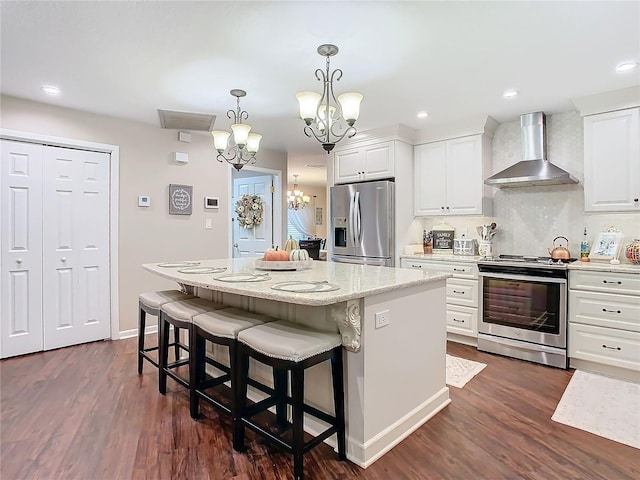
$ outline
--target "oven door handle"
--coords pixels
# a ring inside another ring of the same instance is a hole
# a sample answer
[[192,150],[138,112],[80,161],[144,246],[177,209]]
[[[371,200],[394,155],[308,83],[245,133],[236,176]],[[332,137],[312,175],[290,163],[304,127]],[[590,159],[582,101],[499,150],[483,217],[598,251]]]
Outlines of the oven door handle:
[[566,284],[568,280],[561,278],[543,277],[523,275],[517,275],[505,273],[496,273],[480,272],[479,276],[483,277],[499,279],[504,279],[524,281],[536,281],[549,283],[553,283]]

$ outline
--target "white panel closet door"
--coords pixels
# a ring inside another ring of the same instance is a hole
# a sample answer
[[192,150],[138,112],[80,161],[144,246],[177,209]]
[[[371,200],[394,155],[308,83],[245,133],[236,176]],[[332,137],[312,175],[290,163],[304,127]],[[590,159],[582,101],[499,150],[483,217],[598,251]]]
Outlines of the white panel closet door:
[[109,154],[53,147],[46,147],[44,151],[43,168],[43,284],[44,350],[108,338],[110,336],[109,243]]
[[38,145],[6,141],[1,141],[0,198],[1,202],[0,225],[1,229],[0,330],[0,358],[13,356],[43,350],[42,295],[42,147]]

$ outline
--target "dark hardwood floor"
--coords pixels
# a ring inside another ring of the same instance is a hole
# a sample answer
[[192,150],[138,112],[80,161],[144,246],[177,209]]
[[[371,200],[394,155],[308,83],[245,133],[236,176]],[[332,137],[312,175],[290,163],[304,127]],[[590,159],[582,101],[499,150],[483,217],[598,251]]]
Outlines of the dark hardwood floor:
[[[185,479],[193,480],[210,479],[262,480],[291,478],[291,456],[265,444],[248,431],[246,454],[235,453],[231,447],[230,421],[205,404],[202,417],[197,423],[190,418],[187,391],[170,380],[166,397],[157,391],[157,372],[147,363],[142,377],[136,374],[136,339],[95,343],[1,361],[0,479],[4,480]],[[305,457],[305,471],[308,479],[494,479],[579,479],[638,480],[640,476],[640,454],[639,450],[551,421],[551,417],[572,373],[479,352],[474,348],[451,343],[447,346],[450,354],[487,363],[487,367],[461,390],[451,386],[451,404],[365,471],[349,462],[338,462],[332,449],[323,444]],[[389,408],[393,408],[393,392],[389,392]]]

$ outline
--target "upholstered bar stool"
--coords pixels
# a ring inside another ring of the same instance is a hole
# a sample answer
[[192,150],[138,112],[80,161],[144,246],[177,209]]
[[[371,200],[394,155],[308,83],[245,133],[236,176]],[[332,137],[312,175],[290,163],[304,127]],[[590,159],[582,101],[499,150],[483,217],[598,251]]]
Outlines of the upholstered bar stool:
[[[159,343],[159,319],[161,306],[170,302],[190,299],[195,297],[176,290],[166,290],[164,291],[159,291],[143,293],[139,295],[138,341],[138,375],[142,374],[143,368],[143,361],[145,359],[157,368],[159,363],[149,352],[157,351]],[[158,317],[158,341],[155,346],[145,347],[145,336],[146,314],[152,315]],[[179,340],[179,331],[175,330],[174,344],[169,345],[175,347],[176,358],[178,358],[180,345]]]
[[[193,317],[193,325],[190,343],[192,347],[190,358],[190,407],[191,417],[195,419],[199,416],[199,402],[201,398],[225,413],[235,416],[234,393],[236,382],[234,376],[235,370],[237,337],[238,333],[246,329],[277,320],[271,317],[235,308],[226,308],[197,315]],[[206,342],[228,346],[229,356],[229,367],[217,361],[206,357]],[[225,403],[209,395],[206,390],[228,381],[231,385],[231,400]],[[219,376],[208,379],[206,378],[205,369],[207,362],[223,373]],[[274,391],[261,384],[256,386],[264,391]],[[287,415],[284,410],[281,415]]]
[[[183,359],[176,357],[173,362],[168,363],[169,339],[169,332],[171,324],[176,329],[187,329],[189,341],[191,338],[192,325],[192,320],[194,316],[226,307],[222,304],[217,304],[205,299],[196,297],[191,299],[164,304],[161,308],[159,320],[159,381],[158,386],[161,394],[166,394],[166,389],[167,375],[180,384],[189,389],[190,387],[189,380],[180,376],[173,370],[181,366],[190,364],[188,358]],[[181,344],[180,347],[187,352],[192,348]]]
[[[315,331],[287,321],[278,321],[261,325],[241,331],[238,335],[238,342],[236,403],[238,412],[234,422],[233,444],[235,450],[244,451],[244,432],[245,426],[250,428],[263,437],[293,454],[295,480],[303,480],[303,454],[333,434],[337,434],[338,454],[339,461],[346,459],[342,344],[340,335],[335,333]],[[304,370],[327,360],[331,360],[334,400],[334,417],[304,403]],[[286,374],[284,385],[277,385],[273,396],[248,407],[246,400],[249,358],[250,357],[279,371],[291,372],[291,397],[287,396]],[[292,440],[288,442],[278,435],[268,430],[252,419],[257,413],[282,402],[292,405]],[[329,428],[308,442],[304,441],[304,420],[303,413],[307,413],[329,424]]]

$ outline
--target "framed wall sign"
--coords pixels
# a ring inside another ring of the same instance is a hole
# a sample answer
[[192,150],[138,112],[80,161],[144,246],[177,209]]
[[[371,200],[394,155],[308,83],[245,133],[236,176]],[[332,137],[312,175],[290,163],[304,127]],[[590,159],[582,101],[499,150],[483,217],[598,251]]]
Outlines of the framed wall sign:
[[590,259],[601,260],[609,260],[616,259],[622,243],[623,234],[621,232],[605,231],[606,232],[601,232],[597,235],[590,252],[589,257]]
[[454,235],[455,231],[453,227],[443,222],[433,227],[432,233],[433,251],[436,252],[443,252],[450,253],[453,251],[454,241]]
[[169,214],[176,215],[191,215],[192,211],[193,187],[187,185],[169,184]]
[[323,211],[322,207],[316,207],[315,210],[315,225],[323,225]]

